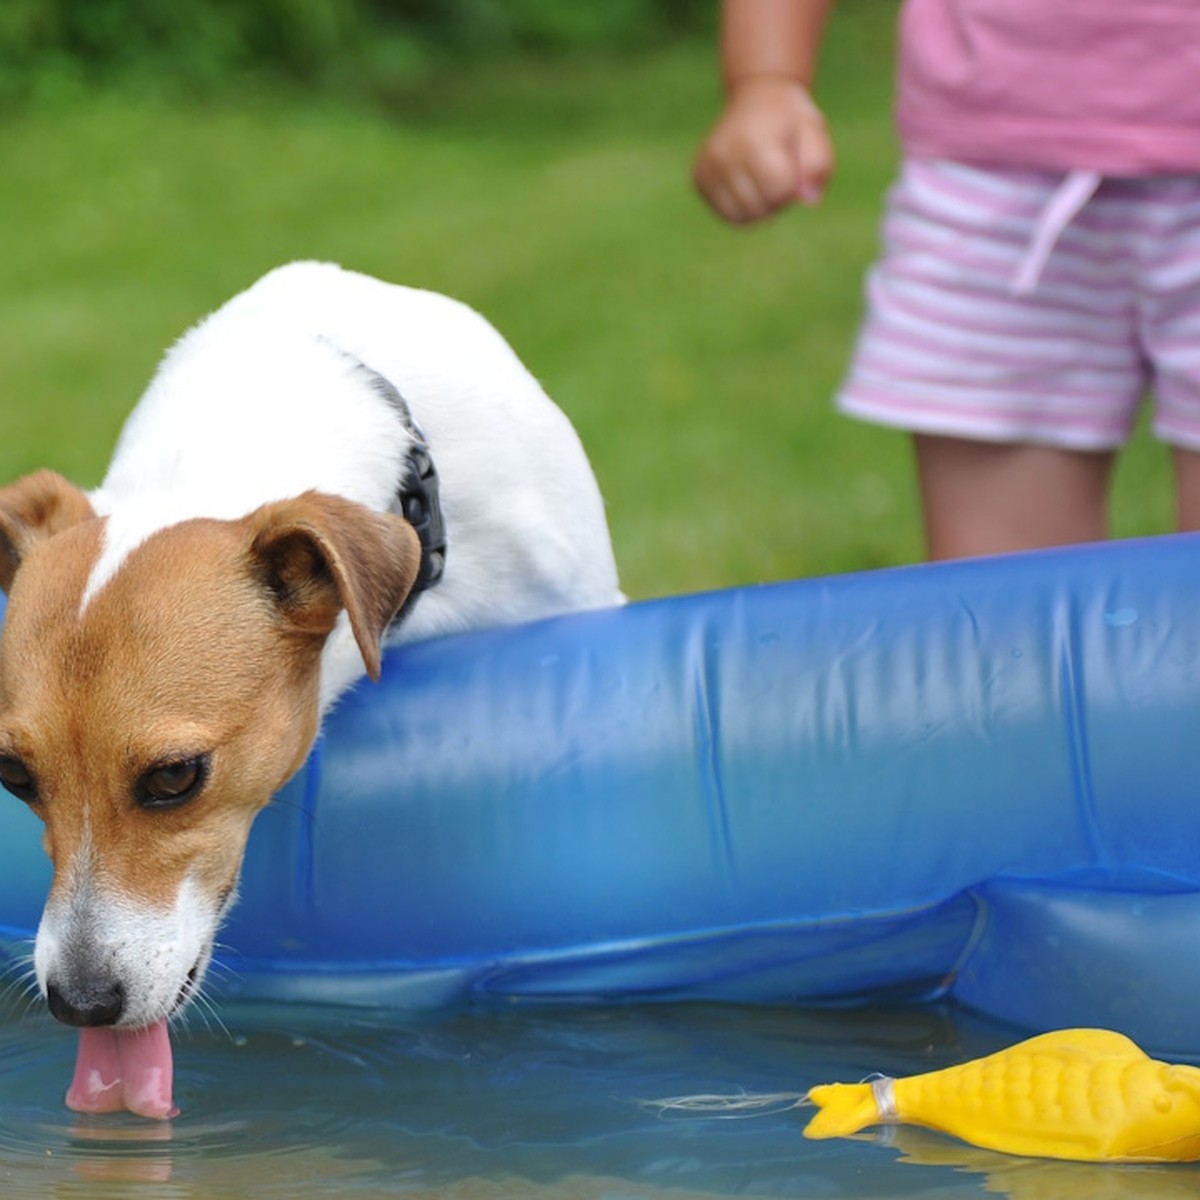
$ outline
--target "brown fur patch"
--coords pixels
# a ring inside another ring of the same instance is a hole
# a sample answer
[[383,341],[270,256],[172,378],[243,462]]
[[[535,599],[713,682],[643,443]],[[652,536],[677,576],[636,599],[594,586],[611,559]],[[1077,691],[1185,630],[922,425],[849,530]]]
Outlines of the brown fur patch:
[[94,518],[95,514],[85,494],[56,472],[44,468],[0,489],[0,590],[8,591],[22,559],[32,546],[80,522]]
[[260,565],[264,582],[274,592],[282,614],[300,632],[327,636],[340,610],[345,609],[371,679],[379,680],[381,636],[411,589],[420,567],[420,543],[411,525],[397,516],[377,513],[339,497],[310,492],[293,499],[265,506],[248,518],[254,532],[251,553]]
[[[34,776],[57,888],[86,844],[98,883],[157,908],[171,905],[186,874],[214,901],[234,884],[253,816],[302,764],[318,729],[319,653],[343,603],[377,673],[380,636],[415,576],[419,548],[409,526],[332,497],[308,497],[265,508],[239,521],[191,520],[160,530],[135,549],[81,611],[81,598],[101,548],[102,520],[84,521],[50,539],[29,543],[13,581],[8,615],[0,637],[0,753],[17,755]],[[152,810],[138,804],[138,783],[155,766],[203,755],[211,762],[207,783],[196,799],[175,809]],[[384,565],[367,565],[379,553]]]

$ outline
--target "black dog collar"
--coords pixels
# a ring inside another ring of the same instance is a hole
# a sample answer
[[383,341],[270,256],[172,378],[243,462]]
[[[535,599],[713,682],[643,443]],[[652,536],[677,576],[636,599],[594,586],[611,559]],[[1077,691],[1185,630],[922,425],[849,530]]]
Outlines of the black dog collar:
[[422,432],[409,415],[410,430],[415,439],[408,452],[404,476],[398,489],[394,506],[414,528],[421,544],[421,564],[412,590],[414,594],[427,589],[439,582],[444,572],[447,544],[443,515],[441,510],[438,475]]
[[392,509],[410,523],[419,538],[421,549],[421,561],[416,580],[406,600],[391,622],[394,627],[405,618],[419,594],[437,584],[443,576],[447,551],[446,530],[440,502],[439,480],[425,436],[400,392],[388,379],[362,364],[362,369],[369,374],[371,385],[396,413],[411,439]]

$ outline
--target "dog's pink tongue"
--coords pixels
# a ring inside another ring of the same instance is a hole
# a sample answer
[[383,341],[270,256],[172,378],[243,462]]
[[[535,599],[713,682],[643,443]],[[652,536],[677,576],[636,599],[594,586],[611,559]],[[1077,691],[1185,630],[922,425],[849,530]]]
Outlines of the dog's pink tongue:
[[163,1119],[178,1115],[172,1101],[173,1061],[166,1019],[144,1029],[130,1030],[111,1027],[89,1027],[81,1030],[74,1077],[66,1098],[67,1106],[76,1112],[103,1113],[126,1110],[145,1117]]

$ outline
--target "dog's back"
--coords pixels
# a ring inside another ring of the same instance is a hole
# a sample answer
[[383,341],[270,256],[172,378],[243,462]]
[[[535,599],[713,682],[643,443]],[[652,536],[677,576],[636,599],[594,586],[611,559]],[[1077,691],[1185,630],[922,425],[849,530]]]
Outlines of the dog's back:
[[[369,379],[372,372],[395,387],[427,442],[438,477],[447,541],[445,572],[438,584],[417,599],[393,636],[408,640],[622,602],[601,496],[581,443],[570,423],[494,328],[468,306],[443,295],[384,282],[328,264],[303,262],[276,269],[212,314],[172,348],[124,430],[106,480],[92,498],[97,510],[132,523],[131,541],[145,536],[145,527],[193,516],[236,517],[260,504],[311,489],[339,494],[382,512],[392,504],[412,435]],[[328,691],[336,692],[361,669],[345,632],[331,636],[327,656]]]

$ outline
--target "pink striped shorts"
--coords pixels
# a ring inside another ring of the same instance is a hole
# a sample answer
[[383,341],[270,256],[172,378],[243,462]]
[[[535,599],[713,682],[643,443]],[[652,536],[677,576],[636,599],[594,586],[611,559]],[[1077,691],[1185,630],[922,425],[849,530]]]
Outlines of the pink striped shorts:
[[1113,449],[1128,439],[1143,395],[1154,396],[1153,431],[1164,442],[1200,450],[1200,176],[1112,179],[1079,172],[1065,176],[1039,171],[984,169],[938,160],[907,160],[889,195],[883,230],[883,254],[867,279],[867,314],[837,407],[850,415],[912,431],[1001,442],[1033,442],[1083,450]]

